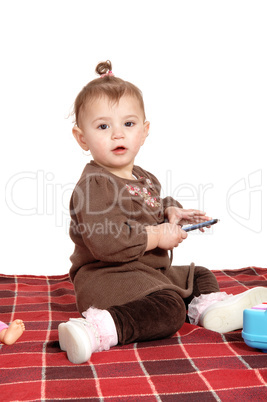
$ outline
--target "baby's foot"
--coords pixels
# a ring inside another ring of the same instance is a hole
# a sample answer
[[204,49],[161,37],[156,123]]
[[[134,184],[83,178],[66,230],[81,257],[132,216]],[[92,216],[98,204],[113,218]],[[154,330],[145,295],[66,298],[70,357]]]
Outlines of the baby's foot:
[[25,329],[25,326],[22,320],[18,319],[16,319],[10,324],[6,331],[2,340],[3,343],[7,345],[11,345],[15,343],[19,338],[21,336]]
[[244,292],[227,298],[223,301],[219,301],[207,307],[201,315],[199,321],[200,325],[207,329],[221,333],[225,333],[243,328],[243,311],[257,305],[267,301],[267,287],[255,287]]

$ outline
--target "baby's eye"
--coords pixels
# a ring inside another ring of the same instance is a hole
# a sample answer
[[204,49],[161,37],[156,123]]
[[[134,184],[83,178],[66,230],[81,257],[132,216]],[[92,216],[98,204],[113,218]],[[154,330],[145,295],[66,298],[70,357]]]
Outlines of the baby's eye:
[[100,124],[102,125],[98,126],[98,129],[102,130],[106,130],[108,127],[108,125],[106,124]]
[[130,127],[134,126],[134,123],[132,122],[126,122],[125,125],[126,127]]

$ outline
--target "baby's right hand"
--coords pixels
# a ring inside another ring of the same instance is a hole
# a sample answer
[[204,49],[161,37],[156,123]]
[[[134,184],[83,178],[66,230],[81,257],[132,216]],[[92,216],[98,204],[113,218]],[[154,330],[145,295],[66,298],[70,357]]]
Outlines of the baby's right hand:
[[185,239],[186,239],[188,234],[178,225],[175,223],[163,223],[158,226],[159,230],[159,236],[158,247],[163,249],[166,250],[171,250],[175,247],[176,247]]

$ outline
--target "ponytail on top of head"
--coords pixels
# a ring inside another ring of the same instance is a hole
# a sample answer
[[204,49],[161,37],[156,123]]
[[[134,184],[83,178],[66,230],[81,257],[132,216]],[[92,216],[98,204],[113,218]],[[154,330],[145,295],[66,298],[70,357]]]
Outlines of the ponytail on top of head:
[[111,61],[108,60],[104,62],[100,62],[96,67],[95,72],[100,76],[108,73],[112,71],[112,65]]

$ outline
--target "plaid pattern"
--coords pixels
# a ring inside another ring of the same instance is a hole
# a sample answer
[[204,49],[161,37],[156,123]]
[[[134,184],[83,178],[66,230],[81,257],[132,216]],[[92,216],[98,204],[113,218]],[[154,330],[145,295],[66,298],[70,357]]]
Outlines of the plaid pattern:
[[[0,401],[46,401],[50,400],[117,401],[127,402],[136,401],[215,401],[248,401],[252,399],[258,401],[267,401],[267,355],[246,345],[243,341],[240,330],[223,335],[187,323],[171,338],[158,341],[131,344],[121,347],[115,347],[108,351],[94,354],[89,362],[81,365],[72,365],[59,347],[57,328],[60,322],[79,316],[76,309],[73,287],[67,275],[59,276],[12,276],[0,275],[0,319],[8,323],[16,318],[24,319],[26,330],[20,339],[12,346],[0,345]],[[251,267],[238,270],[214,271],[222,291],[235,294],[256,286],[267,286],[267,269]]]

